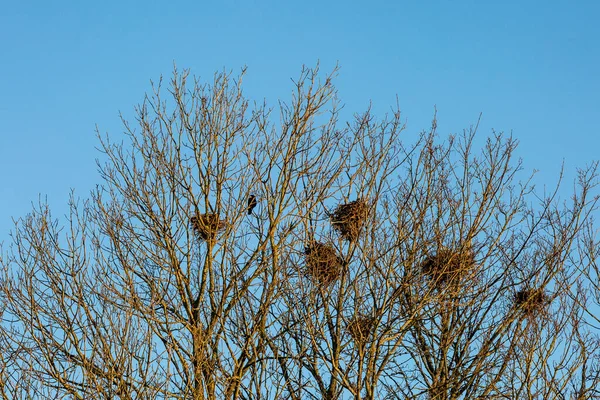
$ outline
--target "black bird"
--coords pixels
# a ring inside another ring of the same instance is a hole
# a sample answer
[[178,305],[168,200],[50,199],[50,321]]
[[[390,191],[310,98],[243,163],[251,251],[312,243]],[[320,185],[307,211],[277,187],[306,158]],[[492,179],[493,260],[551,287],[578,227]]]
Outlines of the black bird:
[[248,206],[248,215],[251,215],[253,211],[253,210],[257,205],[256,195],[250,195],[247,202]]

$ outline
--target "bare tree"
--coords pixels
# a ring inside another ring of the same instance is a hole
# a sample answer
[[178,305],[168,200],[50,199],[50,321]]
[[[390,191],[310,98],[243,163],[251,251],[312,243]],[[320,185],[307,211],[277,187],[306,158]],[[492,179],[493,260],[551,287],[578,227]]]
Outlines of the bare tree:
[[580,171],[573,198],[562,202],[557,190],[547,195],[536,192],[531,179],[521,182],[521,162],[513,160],[516,140],[494,133],[479,150],[474,148],[477,126],[444,140],[436,131],[437,121],[410,146],[400,139],[405,128],[398,109],[378,119],[368,110],[343,123],[332,74],[321,76],[317,69],[303,69],[289,101],[272,110],[265,104],[250,104],[242,92],[242,77],[219,72],[209,85],[176,70],[166,90],[161,79],[136,109],[136,122],[123,121],[127,141],[115,142],[98,132],[104,162],[98,164],[103,180],[87,201],[72,199],[65,224],[58,221],[43,202],[16,224],[11,243],[2,253],[0,283],[0,392],[4,398],[58,398],[298,399],[387,398],[412,399],[584,399],[597,397],[600,383],[598,321],[592,310],[600,297],[596,259],[599,247],[592,222],[596,206],[597,164]]

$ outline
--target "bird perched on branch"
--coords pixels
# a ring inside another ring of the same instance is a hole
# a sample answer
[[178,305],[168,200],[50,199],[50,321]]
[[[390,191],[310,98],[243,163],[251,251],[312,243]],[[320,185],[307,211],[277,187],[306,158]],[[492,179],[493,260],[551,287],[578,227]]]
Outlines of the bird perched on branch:
[[255,195],[250,195],[247,202],[248,208],[248,215],[251,215],[253,211],[253,210],[257,205],[257,200]]

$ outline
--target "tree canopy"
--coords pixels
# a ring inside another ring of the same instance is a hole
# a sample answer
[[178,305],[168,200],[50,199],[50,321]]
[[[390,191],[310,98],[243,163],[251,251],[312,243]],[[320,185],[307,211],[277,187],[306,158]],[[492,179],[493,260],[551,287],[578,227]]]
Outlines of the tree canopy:
[[119,142],[97,132],[104,161],[98,163],[102,181],[87,200],[72,199],[66,219],[55,219],[45,203],[17,222],[11,240],[0,255],[0,392],[3,398],[236,399],[535,399],[592,398],[600,396],[600,347],[597,310],[600,297],[596,259],[599,247],[593,220],[597,207],[597,163],[579,170],[571,198],[563,200],[556,191],[540,194],[514,157],[517,140],[494,131],[481,148],[475,146],[476,125],[455,136],[438,133],[436,120],[411,143],[403,141],[404,126],[398,107],[378,118],[369,109],[343,122],[334,82],[337,71],[327,74],[305,67],[294,84],[291,99],[272,105],[249,102],[242,92],[243,74],[217,73],[209,84],[176,69],[170,82],[159,81],[136,109],[135,121],[122,120],[127,140]]

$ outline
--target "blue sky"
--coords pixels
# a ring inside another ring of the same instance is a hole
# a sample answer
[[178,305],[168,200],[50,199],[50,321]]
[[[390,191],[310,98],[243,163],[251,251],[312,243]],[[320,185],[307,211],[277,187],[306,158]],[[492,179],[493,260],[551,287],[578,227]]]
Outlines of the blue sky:
[[541,186],[555,183],[563,159],[570,180],[576,167],[600,158],[600,110],[600,2],[596,1],[380,1],[210,1],[90,1],[3,1],[0,13],[0,242],[7,239],[13,217],[24,216],[40,196],[47,198],[56,216],[63,215],[71,187],[83,198],[100,180],[96,170],[95,127],[118,137],[121,132],[118,111],[131,118],[134,105],[141,101],[151,79],[170,75],[174,63],[210,80],[215,70],[238,70],[247,64],[246,94],[253,99],[266,99],[274,105],[278,98],[288,99],[292,88],[290,78],[297,77],[303,64],[311,66],[320,60],[322,71],[330,70],[337,62],[342,67],[336,85],[348,112],[363,111],[371,101],[376,114],[384,113],[398,99],[408,126],[407,138],[429,126],[434,106],[438,109],[438,130],[443,135],[460,132],[483,114],[480,134],[482,138],[493,129],[512,133],[521,143],[518,152],[527,170],[540,169],[535,182]]

